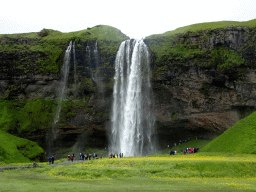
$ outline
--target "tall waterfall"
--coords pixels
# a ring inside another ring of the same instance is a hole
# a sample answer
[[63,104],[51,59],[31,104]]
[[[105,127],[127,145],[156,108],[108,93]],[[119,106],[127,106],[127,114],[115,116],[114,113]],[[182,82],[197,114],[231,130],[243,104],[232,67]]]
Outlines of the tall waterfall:
[[59,120],[59,119],[61,108],[61,104],[64,99],[65,99],[65,95],[67,87],[67,84],[69,72],[70,54],[71,56],[72,41],[70,41],[69,45],[66,50],[64,58],[64,62],[62,67],[61,70],[61,83],[58,91],[59,93],[59,98],[58,96],[59,101],[56,114],[54,120],[54,126]]
[[74,75],[75,89],[76,90],[77,79],[76,66],[76,61],[75,48],[75,42],[73,42],[73,48],[72,46],[73,50],[73,54],[74,68]]
[[143,40],[127,40],[122,42],[117,53],[115,64],[115,69],[113,98],[114,98],[112,109],[110,142],[109,152],[116,153],[122,153],[126,156],[139,156],[148,154],[153,152],[154,148],[153,136],[155,117],[152,111],[153,105],[152,99],[153,99],[150,81],[150,67],[149,52],[147,47]]

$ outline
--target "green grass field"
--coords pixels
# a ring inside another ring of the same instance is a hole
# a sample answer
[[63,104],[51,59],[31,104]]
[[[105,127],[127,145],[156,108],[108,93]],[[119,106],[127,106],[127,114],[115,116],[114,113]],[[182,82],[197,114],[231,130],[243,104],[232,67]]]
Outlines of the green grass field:
[[101,191],[205,191],[206,189],[209,191],[255,191],[256,187],[256,155],[237,155],[217,153],[199,153],[195,154],[183,155],[179,154],[175,156],[165,155],[146,157],[136,157],[113,159],[108,158],[88,161],[89,162],[75,163],[66,165],[52,166],[45,164],[39,168],[33,169],[22,169],[6,171],[0,173],[0,191],[32,191],[36,189],[36,191],[94,191],[92,190]]

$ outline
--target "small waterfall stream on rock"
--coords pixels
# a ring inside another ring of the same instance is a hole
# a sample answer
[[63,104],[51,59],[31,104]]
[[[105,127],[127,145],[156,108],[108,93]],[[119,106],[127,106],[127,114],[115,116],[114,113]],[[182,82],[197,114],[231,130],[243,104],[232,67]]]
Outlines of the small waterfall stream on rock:
[[73,50],[73,54],[74,68],[74,78],[75,86],[74,91],[76,91],[77,79],[76,66],[76,62],[75,47],[75,42],[73,42],[73,47],[72,45]]
[[59,94],[58,97],[58,104],[57,108],[53,122],[52,130],[51,131],[47,133],[46,137],[47,145],[47,154],[48,156],[52,154],[53,152],[53,144],[54,140],[56,140],[58,135],[56,127],[55,127],[59,120],[61,110],[62,102],[65,98],[66,88],[67,90],[67,84],[69,72],[69,67],[72,45],[72,41],[70,41],[69,45],[66,50],[64,58],[64,61],[63,65],[61,69],[61,80],[59,88],[57,92]]
[[[68,78],[70,65],[69,66],[70,61],[71,49],[72,45],[72,41],[70,41],[69,45],[66,50],[64,58],[64,62],[62,67],[61,70],[61,81],[60,86],[58,91],[59,95],[58,98],[59,102],[57,108],[57,109],[54,120],[54,127],[56,124],[59,120],[59,118],[61,110],[62,102],[65,98],[66,93],[67,85]],[[53,137],[55,140],[57,136],[54,130],[54,134]]]
[[95,44],[93,54],[94,52],[94,57],[96,72],[92,74],[92,78],[95,83],[96,83],[98,90],[98,92],[102,102],[104,102],[104,88],[103,81],[102,83],[103,78],[102,74],[99,68],[99,62],[98,45],[96,40]]
[[150,82],[150,69],[149,50],[143,40],[127,40],[122,42],[117,53],[115,64],[115,69],[113,99],[114,99],[112,109],[111,126],[109,153],[115,153],[117,154],[122,153],[126,156],[140,156],[155,153],[155,148],[153,136],[154,129],[155,117],[152,111],[153,105],[153,100],[152,90]]
[[88,43],[87,41],[86,52],[86,59],[90,66],[90,59],[91,61],[90,56],[90,49]]

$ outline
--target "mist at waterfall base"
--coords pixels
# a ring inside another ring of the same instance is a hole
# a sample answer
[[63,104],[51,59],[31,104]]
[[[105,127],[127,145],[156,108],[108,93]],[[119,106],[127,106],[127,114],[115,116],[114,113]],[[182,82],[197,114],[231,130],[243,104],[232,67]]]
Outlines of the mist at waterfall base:
[[117,53],[115,64],[115,72],[114,81],[115,79],[113,94],[113,101],[111,123],[111,130],[109,136],[109,153],[115,153],[117,154],[122,153],[126,156],[139,156],[153,154],[156,152],[154,131],[155,117],[153,111],[153,95],[150,80],[150,60],[148,47],[146,45],[142,40],[127,40],[122,42]]

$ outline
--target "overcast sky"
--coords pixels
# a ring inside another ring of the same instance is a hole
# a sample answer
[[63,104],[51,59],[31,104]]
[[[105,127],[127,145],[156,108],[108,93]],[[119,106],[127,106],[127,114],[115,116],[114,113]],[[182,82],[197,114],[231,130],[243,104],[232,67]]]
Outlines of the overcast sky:
[[247,21],[252,19],[256,19],[256,0],[178,0],[115,0],[105,0],[101,1],[93,0],[72,0],[68,1],[64,0],[60,1],[54,0],[3,0],[0,4],[1,8],[0,15],[0,34],[38,32],[44,28],[58,30],[62,32],[68,32],[81,30],[101,24],[108,25],[118,28],[124,33],[132,38],[141,38],[149,35],[163,33],[184,26],[197,23],[228,20],[237,21]]

